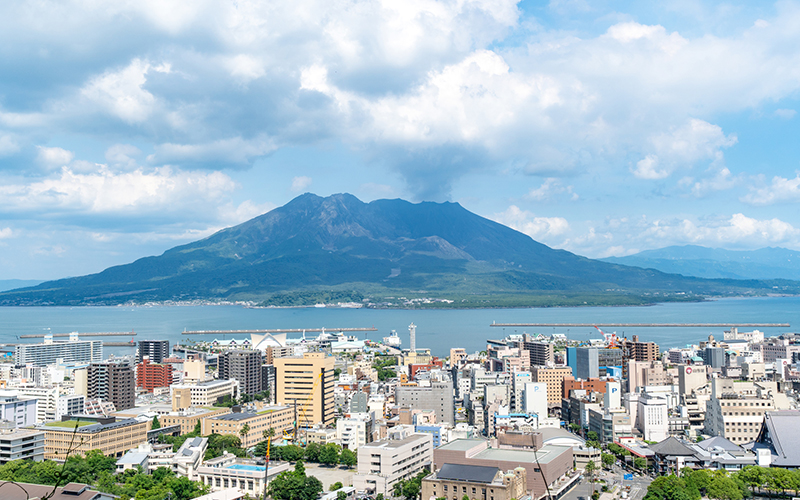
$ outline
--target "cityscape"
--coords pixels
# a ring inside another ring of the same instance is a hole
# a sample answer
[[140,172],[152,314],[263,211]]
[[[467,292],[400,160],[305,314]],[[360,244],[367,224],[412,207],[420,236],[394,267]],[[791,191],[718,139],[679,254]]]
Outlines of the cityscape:
[[[126,486],[142,475],[167,481],[185,480],[181,496],[214,499],[297,498],[288,479],[301,477],[308,496],[323,499],[547,499],[641,499],[668,487],[655,480],[678,473],[690,489],[701,472],[713,471],[702,487],[710,498],[738,498],[775,488],[765,472],[760,483],[746,479],[753,470],[793,470],[800,467],[800,455],[793,450],[800,424],[796,385],[800,378],[800,336],[791,332],[771,337],[745,323],[682,348],[663,349],[635,334],[629,339],[595,326],[597,338],[570,340],[565,333],[516,333],[486,341],[486,348],[476,353],[454,345],[445,357],[434,356],[412,322],[406,335],[392,331],[378,342],[353,335],[367,328],[317,329],[318,333],[274,330],[184,332],[203,339],[171,344],[169,340],[136,340],[136,355],[103,355],[103,341],[74,332],[65,339],[42,333],[42,342],[18,343],[0,364],[0,477],[14,464],[65,464],[93,457],[99,467],[89,484],[56,484],[57,499],[68,498],[73,488],[93,499],[142,496]],[[534,331],[550,325],[513,324]],[[727,489],[718,497],[715,488]]]

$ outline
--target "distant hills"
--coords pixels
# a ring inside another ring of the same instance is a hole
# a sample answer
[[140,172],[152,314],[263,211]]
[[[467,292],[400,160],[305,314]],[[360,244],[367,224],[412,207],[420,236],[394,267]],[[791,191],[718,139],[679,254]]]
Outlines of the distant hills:
[[364,203],[348,193],[325,198],[306,193],[279,208],[201,240],[95,274],[47,282],[32,287],[0,293],[0,305],[87,304],[114,304],[132,301],[248,300],[277,305],[305,305],[335,297],[340,301],[373,302],[389,306],[400,305],[401,297],[443,297],[450,301],[434,302],[440,306],[490,306],[636,304],[667,300],[686,300],[708,295],[799,293],[800,284],[790,281],[747,281],[698,279],[590,259],[561,250],[552,249],[515,230],[471,213],[456,203],[412,203],[397,199]]
[[34,286],[42,283],[42,280],[33,280],[11,279],[6,280],[0,280],[0,291],[12,290],[17,288],[28,287]]
[[644,251],[630,256],[601,259],[606,262],[659,270],[663,272],[708,278],[745,279],[783,279],[800,280],[800,252],[777,247],[771,247],[748,251],[738,251],[710,248],[692,245],[666,247],[661,249]]

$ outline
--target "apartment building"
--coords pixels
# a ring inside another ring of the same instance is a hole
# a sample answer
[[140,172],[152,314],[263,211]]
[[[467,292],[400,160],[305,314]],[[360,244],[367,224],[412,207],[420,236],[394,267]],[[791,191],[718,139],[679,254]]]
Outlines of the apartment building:
[[235,349],[226,351],[219,355],[219,379],[236,379],[239,383],[239,389],[242,394],[256,394],[263,390],[262,357],[261,351],[245,349]]
[[660,353],[658,344],[651,342],[640,342],[638,335],[633,335],[631,340],[627,340],[623,339],[622,344],[625,355],[625,359],[640,361],[654,361],[660,359]]
[[62,359],[66,363],[87,363],[103,361],[103,346],[101,340],[79,340],[77,333],[72,333],[69,341],[54,341],[52,336],[46,336],[44,342],[39,344],[20,344],[15,347],[14,361],[16,365],[22,365],[31,364],[35,366],[44,366],[56,363],[58,359]]
[[148,392],[152,392],[156,388],[162,388],[171,386],[173,375],[173,367],[169,364],[158,364],[151,362],[149,358],[146,358],[137,365],[136,376],[136,387],[144,389]]
[[399,439],[387,439],[369,443],[359,447],[358,452],[358,471],[353,477],[353,485],[357,491],[367,493],[372,496],[379,494],[386,496],[391,495],[393,486],[399,481],[409,479],[416,475],[420,470],[431,465],[433,461],[433,439],[431,434],[423,433],[415,433]]
[[372,424],[373,422],[372,415],[368,413],[352,413],[336,420],[336,439],[340,440],[342,447],[352,450],[356,450],[361,446],[366,444],[372,441]]
[[0,420],[4,420],[9,422],[13,422],[15,426],[20,427],[28,426],[37,423],[37,398],[21,396],[17,391],[0,391]]
[[627,373],[628,377],[628,392],[634,392],[637,387],[648,386],[656,386],[671,385],[674,383],[673,376],[665,370],[662,363],[655,361],[643,361],[629,360]]
[[99,399],[113,403],[117,411],[135,407],[135,375],[133,367],[123,362],[106,361],[98,363],[92,363],[88,368],[87,399]]
[[231,434],[241,438],[243,448],[254,446],[265,439],[264,432],[274,428],[275,436],[281,436],[284,431],[290,432],[294,430],[295,412],[294,407],[276,405],[267,407],[255,413],[247,412],[235,412],[204,418],[202,422],[202,435],[217,434]]
[[311,427],[317,423],[332,424],[334,417],[334,357],[318,352],[310,353],[306,352],[302,357],[285,357],[272,359],[276,370],[276,399],[279,404],[292,406],[296,405],[298,409],[298,425],[305,427]]
[[546,366],[552,364],[554,361],[554,348],[553,343],[534,341],[527,338],[522,343],[523,350],[529,352],[530,366]]
[[45,433],[45,459],[62,461],[66,458],[68,451],[73,454],[85,453],[98,448],[105,456],[120,457],[130,449],[136,447],[147,440],[147,432],[150,425],[149,421],[140,422],[134,419],[128,419],[118,420],[113,417],[107,417],[83,415],[64,417],[65,420],[39,425],[36,429]]
[[140,340],[138,343],[138,347],[136,363],[140,365],[145,358],[149,359],[152,364],[161,364],[165,359],[169,357],[169,340]]
[[163,427],[179,425],[181,435],[193,432],[198,422],[201,422],[203,419],[226,414],[232,411],[228,408],[205,408],[191,407],[191,408],[174,411],[164,415],[159,415],[159,421]]
[[543,382],[547,384],[548,404],[548,408],[561,407],[563,382],[566,377],[572,377],[572,369],[569,367],[536,367],[531,369],[534,382]]
[[739,445],[750,442],[756,439],[763,423],[765,413],[789,408],[788,401],[785,394],[778,392],[776,382],[736,382],[730,379],[714,379],[711,384],[712,392],[711,398],[706,405],[705,432],[712,436],[721,436]]

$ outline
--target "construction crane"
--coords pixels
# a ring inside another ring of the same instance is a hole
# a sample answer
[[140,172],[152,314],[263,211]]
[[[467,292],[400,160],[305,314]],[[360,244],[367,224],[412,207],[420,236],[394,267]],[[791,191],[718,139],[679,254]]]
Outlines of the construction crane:
[[[306,420],[305,417],[306,410],[311,403],[312,403],[315,391],[318,385],[322,380],[323,373],[320,373],[315,381],[313,385],[310,393],[300,410],[300,415],[295,417],[294,425],[293,442],[297,443],[297,439],[298,423],[300,418]],[[298,402],[295,399],[295,409]],[[324,406],[324,396],[322,402]],[[306,422],[306,429],[307,427],[307,420]]]
[[597,329],[608,343],[608,347],[614,349],[620,348],[617,342],[617,337],[616,332],[612,333],[613,334],[608,334],[602,331],[597,325],[593,325],[595,329]]

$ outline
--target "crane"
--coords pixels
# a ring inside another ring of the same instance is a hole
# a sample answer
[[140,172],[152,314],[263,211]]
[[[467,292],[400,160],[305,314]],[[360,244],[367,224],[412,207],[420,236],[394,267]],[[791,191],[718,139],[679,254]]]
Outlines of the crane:
[[[314,394],[316,389],[318,385],[322,380],[323,373],[320,373],[317,377],[313,385],[309,395],[306,399],[301,408],[300,413],[300,418],[305,420],[305,416],[306,410],[313,400]],[[293,442],[297,443],[297,438],[298,424],[299,418],[296,418],[294,422]],[[295,399],[295,409],[298,402]],[[324,404],[324,398],[323,400],[323,406]]]
[[608,334],[604,332],[597,326],[593,325],[595,329],[597,329],[608,343],[608,347],[614,349],[618,348],[616,332],[612,333],[613,334]]

